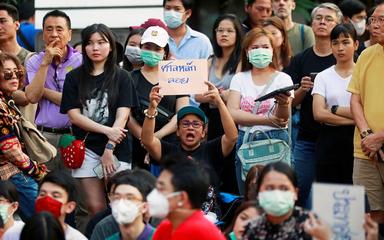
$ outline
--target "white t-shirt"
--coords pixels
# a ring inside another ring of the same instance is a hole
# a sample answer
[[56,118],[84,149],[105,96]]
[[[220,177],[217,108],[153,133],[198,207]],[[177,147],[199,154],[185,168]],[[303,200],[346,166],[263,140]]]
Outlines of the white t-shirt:
[[14,221],[14,223],[4,234],[2,239],[5,240],[18,240],[20,239],[20,235],[22,230],[24,226],[25,225],[23,221]]
[[[240,109],[246,112],[253,113],[255,109],[257,116],[258,115],[267,117],[274,104],[274,98],[266,100],[261,103],[256,111],[255,106],[255,102],[254,100],[261,96],[261,94],[264,89],[266,85],[257,85],[253,82],[252,78],[251,71],[247,71],[245,72],[240,72],[236,74],[231,81],[230,90],[240,92],[241,97],[240,102]],[[278,89],[289,86],[293,85],[291,77],[285,73],[279,71],[278,74],[275,78],[272,83],[267,90],[263,95]],[[274,127],[265,125],[256,125],[252,127],[250,132],[254,132],[256,130],[268,131],[269,130],[275,129],[278,127]],[[246,126],[239,125],[240,130],[246,131]],[[291,91],[291,96],[293,97],[294,91]]]
[[67,228],[65,232],[65,239],[68,240],[87,240],[87,238],[79,231],[73,228],[69,225],[67,223]]
[[350,103],[351,93],[347,91],[347,88],[351,79],[352,75],[351,75],[346,78],[342,78],[335,70],[335,65],[332,66],[317,74],[317,75],[314,81],[314,86],[312,91],[312,95],[318,94],[324,97],[327,106],[330,107],[334,105],[338,105],[344,107],[349,107]]

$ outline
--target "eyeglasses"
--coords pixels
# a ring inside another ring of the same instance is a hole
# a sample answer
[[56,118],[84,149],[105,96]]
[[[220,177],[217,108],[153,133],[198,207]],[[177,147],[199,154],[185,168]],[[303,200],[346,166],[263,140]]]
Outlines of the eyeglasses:
[[334,18],[330,16],[326,16],[317,15],[314,17],[314,21],[315,20],[319,22],[321,22],[324,18],[325,22],[330,23],[335,21],[335,20]]
[[180,120],[181,125],[183,128],[187,128],[192,125],[192,127],[196,129],[201,127],[205,124],[203,122],[195,120],[193,121],[186,120],[182,120],[181,122]]
[[376,17],[371,16],[371,17],[368,18],[368,24],[372,24],[377,23],[381,25],[384,24],[384,16]]
[[16,75],[16,78],[21,79],[23,78],[24,74],[24,72],[20,69],[16,69],[14,70],[4,70],[3,72],[3,76],[5,80],[10,80],[12,79],[14,74]]
[[114,193],[110,193],[109,196],[110,197],[112,201],[124,199],[124,200],[135,201],[141,201],[143,200],[131,194],[124,194]]
[[215,29],[216,33],[220,34],[224,34],[225,32],[229,34],[234,34],[236,32],[235,29],[227,29],[221,28],[217,28]]

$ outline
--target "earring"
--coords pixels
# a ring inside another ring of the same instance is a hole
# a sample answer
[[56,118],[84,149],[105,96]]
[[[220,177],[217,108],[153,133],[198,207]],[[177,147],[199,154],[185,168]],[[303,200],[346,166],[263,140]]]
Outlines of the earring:
[[179,201],[177,204],[178,207],[182,207],[183,206],[183,202]]

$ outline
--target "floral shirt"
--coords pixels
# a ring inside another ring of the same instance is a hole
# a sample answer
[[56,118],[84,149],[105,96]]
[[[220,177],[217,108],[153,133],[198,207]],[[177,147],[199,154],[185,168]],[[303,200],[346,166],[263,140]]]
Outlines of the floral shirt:
[[13,109],[9,107],[8,102],[13,100],[6,98],[0,90],[0,179],[5,180],[9,179],[12,176],[20,172],[20,171],[35,178],[35,179],[40,180],[46,173],[46,169],[45,165],[38,165],[37,162],[32,161],[22,150],[22,145],[18,138],[16,134],[16,124],[20,119],[20,115]]
[[269,222],[265,213],[248,224],[244,233],[243,240],[262,240],[266,239],[271,240],[283,240],[287,239],[294,240],[301,240],[312,239],[312,237],[305,232],[303,225],[305,221],[308,217],[308,212],[296,206],[292,213],[291,217],[284,221],[283,223],[275,225]]

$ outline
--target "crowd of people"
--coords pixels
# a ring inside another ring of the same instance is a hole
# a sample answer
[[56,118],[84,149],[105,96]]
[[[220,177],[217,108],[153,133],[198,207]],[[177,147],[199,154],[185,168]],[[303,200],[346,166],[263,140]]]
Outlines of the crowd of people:
[[[297,4],[294,0],[247,0],[245,5],[246,19],[242,22],[236,15],[228,13],[218,17],[212,28],[212,39],[188,26],[187,22],[195,10],[193,0],[163,0],[164,20],[150,18],[140,26],[130,26],[124,44],[118,42],[112,30],[101,22],[81,29],[81,41],[76,47],[71,45],[72,30],[70,17],[60,9],[47,12],[42,21],[44,50],[37,53],[20,33],[20,20],[18,8],[5,3],[0,4],[0,239],[9,240],[28,239],[107,240],[232,239],[336,239],[329,224],[312,209],[313,182],[364,185],[366,212],[361,228],[367,240],[380,239],[380,227],[384,222],[384,112],[379,109],[384,100],[382,77],[384,73],[384,3],[379,1],[371,11],[359,0],[342,0],[338,6],[333,3],[320,3],[312,10],[310,25],[293,22],[292,14]],[[159,84],[159,65],[162,61],[176,59],[206,59],[208,70],[205,93],[162,96]],[[290,149],[284,160],[246,168],[239,152],[243,144],[268,139],[278,140]],[[59,154],[44,164],[28,153],[19,125],[22,119],[30,120]],[[81,166],[72,170],[63,163],[62,147],[63,139],[70,134],[85,146]],[[294,84],[298,86],[260,102],[255,102],[260,96]]]

